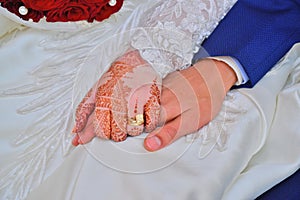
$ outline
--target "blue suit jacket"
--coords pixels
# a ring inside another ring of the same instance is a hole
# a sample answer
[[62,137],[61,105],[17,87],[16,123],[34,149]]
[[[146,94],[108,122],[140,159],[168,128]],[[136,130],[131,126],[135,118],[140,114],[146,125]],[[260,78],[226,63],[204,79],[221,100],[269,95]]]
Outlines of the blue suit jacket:
[[243,66],[250,80],[245,86],[251,87],[255,84],[273,67],[295,43],[300,42],[300,0],[238,0],[238,1],[229,12],[210,36],[203,44],[203,48],[195,56],[196,59],[203,57],[208,54],[211,56],[231,56],[236,58]]

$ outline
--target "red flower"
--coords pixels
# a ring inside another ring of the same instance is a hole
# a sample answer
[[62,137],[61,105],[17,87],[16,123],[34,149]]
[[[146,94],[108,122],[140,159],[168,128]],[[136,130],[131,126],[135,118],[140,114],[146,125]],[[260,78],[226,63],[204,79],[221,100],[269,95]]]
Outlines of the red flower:
[[[45,16],[48,22],[58,22],[77,21],[86,20],[89,22],[93,22],[94,20],[101,21],[109,17],[114,13],[120,10],[123,4],[123,0],[116,0],[116,5],[112,6],[109,5],[110,0],[0,0],[1,6],[8,9],[11,12],[15,14],[25,20],[31,19],[35,22],[38,22],[41,18]],[[28,10],[27,14],[23,15],[19,14],[19,8],[24,5]]]
[[24,5],[21,1],[15,0],[7,0],[5,1],[1,1],[1,6],[5,8],[9,11],[19,16],[20,15],[19,11],[19,7],[23,6]]
[[21,15],[19,11],[19,8],[22,6],[24,6],[23,2],[16,0],[7,0],[5,1],[1,1],[1,6],[5,8],[9,11],[15,14],[24,20],[25,20],[29,21],[27,20],[31,19],[35,22],[37,22],[44,16],[43,12],[30,9],[28,9],[28,13],[25,15]]
[[22,1],[28,9],[29,8],[30,8],[34,10],[43,11],[51,10],[52,9],[61,7],[65,4],[70,2],[67,0],[22,0]]
[[111,6],[108,4],[100,8],[94,8],[94,9],[91,13],[91,19],[94,19],[98,21],[101,21],[109,17],[114,13],[119,11],[123,4],[123,0],[117,0],[117,4],[113,6]]
[[107,4],[110,0],[77,0],[87,4],[103,4],[103,5]]
[[49,22],[53,22],[62,21],[60,22],[75,21],[86,20],[88,19],[90,14],[89,12],[90,8],[86,5],[81,3],[82,4],[75,2],[69,2],[69,3],[60,8],[51,10],[46,14],[46,20]]
[[39,22],[39,21],[43,16],[44,18],[44,13],[42,11],[38,11],[30,9],[28,9],[28,13],[25,15],[20,17],[23,19],[29,21],[27,20],[31,19],[35,22]]

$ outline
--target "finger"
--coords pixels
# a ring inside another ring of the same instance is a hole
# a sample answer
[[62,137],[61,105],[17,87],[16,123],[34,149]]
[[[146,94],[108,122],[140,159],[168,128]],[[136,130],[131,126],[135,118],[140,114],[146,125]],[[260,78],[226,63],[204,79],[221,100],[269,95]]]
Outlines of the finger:
[[155,81],[154,81],[150,89],[150,96],[148,100],[144,106],[145,124],[145,132],[150,132],[154,130],[158,125],[159,121],[160,107],[160,95],[161,93]]
[[126,128],[127,119],[122,116],[120,117],[115,116],[117,115],[113,115],[111,123],[111,130],[112,128],[111,135],[111,139],[116,142],[120,142],[126,140],[127,137]]
[[101,86],[97,88],[97,91],[95,97],[95,116],[93,120],[93,124],[95,135],[100,138],[106,139],[110,139],[111,135],[111,112],[112,106],[109,91],[104,90],[110,88],[104,88],[104,85],[101,85]]
[[[138,89],[140,90],[134,92],[130,97],[128,103],[128,112],[127,127],[127,131],[128,135],[133,136],[137,136],[141,134],[143,132],[144,128],[144,120],[145,122],[144,113],[144,103],[139,97],[143,98],[143,92],[148,91],[148,89],[144,87],[142,88],[144,89]],[[139,119],[139,115],[141,119]]]
[[110,101],[111,119],[110,124],[111,122],[111,139],[116,142],[124,141],[127,137],[127,113],[128,111],[127,106],[127,102],[125,96],[126,92],[126,88],[124,88],[123,83],[123,82],[118,80],[115,84],[112,90],[112,93],[110,97]]
[[78,146],[80,144],[82,145],[87,143],[91,141],[95,136],[94,128],[93,128],[92,124],[88,122],[86,127],[85,127],[83,131],[80,132],[75,135],[72,141],[72,145],[74,146]]
[[[127,131],[129,135],[134,136],[140,135],[143,131],[146,120],[144,110],[148,100],[151,95],[151,90],[154,84],[157,88],[155,73],[152,68],[148,65],[141,65],[135,69],[134,73],[132,78],[127,80],[126,84],[131,85],[132,89],[128,98],[128,122]],[[138,118],[137,120],[137,116],[139,116]]]
[[149,151],[156,151],[165,147],[177,140],[179,138],[183,136],[194,132],[199,129],[199,125],[200,113],[196,110],[190,110],[182,114],[173,120],[167,123],[162,127],[154,131],[148,135],[144,141],[144,147]]
[[95,137],[95,133],[93,125],[93,121],[94,117],[95,114],[93,113],[89,118],[87,124],[83,130],[84,131],[82,131],[77,134],[78,136],[78,143],[82,145],[83,144],[85,144],[89,142]]
[[85,96],[78,106],[76,110],[75,119],[75,124],[73,128],[72,133],[77,133],[82,131],[86,125],[89,117],[93,111],[95,106],[95,101],[94,90],[93,88],[89,90],[89,91]]
[[93,125],[95,133],[96,136],[100,138],[106,139],[110,139],[111,135],[111,115],[110,110],[108,110],[101,108],[96,107],[95,110],[95,117],[93,121]]
[[158,125],[161,126],[166,123],[174,119],[180,115],[182,111],[180,107],[180,104],[174,92],[168,88],[167,87],[163,87],[161,97],[161,103],[160,107],[161,107],[159,116],[159,120]]
[[178,117],[172,121],[166,124],[161,128],[149,134],[144,141],[144,146],[146,150],[151,151],[156,151],[170,144],[178,138],[180,137],[179,133],[178,131],[180,126],[181,120],[181,116]]
[[78,142],[79,138],[79,135],[76,133],[72,141],[72,145],[74,146],[78,146],[79,144],[79,140]]

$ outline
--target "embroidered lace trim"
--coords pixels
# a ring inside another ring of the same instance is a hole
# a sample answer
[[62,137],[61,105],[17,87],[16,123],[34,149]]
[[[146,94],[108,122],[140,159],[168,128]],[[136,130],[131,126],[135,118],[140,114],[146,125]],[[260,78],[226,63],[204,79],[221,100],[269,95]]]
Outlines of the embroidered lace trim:
[[162,77],[166,76],[170,72],[190,66],[193,54],[199,50],[199,47],[205,38],[208,37],[218,24],[221,19],[223,19],[226,14],[237,0],[227,0],[223,1],[215,0],[199,0],[195,1],[173,0],[167,0],[159,2],[154,9],[150,9],[147,14],[148,17],[142,20],[140,24],[140,28],[134,35],[131,45],[141,51],[141,55],[150,63]]

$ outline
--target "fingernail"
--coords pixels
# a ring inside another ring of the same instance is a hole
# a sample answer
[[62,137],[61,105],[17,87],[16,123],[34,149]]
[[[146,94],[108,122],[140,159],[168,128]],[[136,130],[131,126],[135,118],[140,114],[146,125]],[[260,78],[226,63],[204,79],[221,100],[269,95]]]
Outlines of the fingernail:
[[153,150],[157,150],[159,149],[161,145],[161,141],[158,137],[154,136],[151,137],[146,139],[146,144],[149,149],[155,151]]
[[73,139],[72,144],[72,145],[76,147],[76,146],[80,145],[79,144],[77,140],[74,141]]

